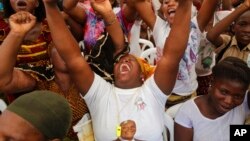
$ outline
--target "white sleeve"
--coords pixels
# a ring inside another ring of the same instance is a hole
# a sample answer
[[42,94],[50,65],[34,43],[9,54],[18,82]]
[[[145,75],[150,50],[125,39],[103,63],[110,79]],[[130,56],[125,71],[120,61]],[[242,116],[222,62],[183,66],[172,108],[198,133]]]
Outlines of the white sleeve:
[[153,75],[149,77],[145,82],[144,86],[148,87],[151,91],[151,94],[160,102],[163,107],[165,107],[165,105],[166,101],[169,96],[163,93],[160,89],[155,82],[154,77],[154,75]]
[[100,103],[100,101],[105,95],[106,97],[106,94],[110,93],[111,89],[112,89],[112,85],[108,82],[103,79],[103,78],[96,74],[94,76],[94,80],[89,90],[84,97],[83,97],[86,103],[90,110],[91,109],[95,109],[96,107],[96,103]]
[[176,116],[175,117],[175,122],[187,128],[192,128],[193,126],[192,121],[192,117],[190,116],[194,114],[190,113],[190,109],[194,108],[196,108],[191,105],[192,99],[191,99],[189,100],[184,103],[183,104],[179,109],[177,112]]

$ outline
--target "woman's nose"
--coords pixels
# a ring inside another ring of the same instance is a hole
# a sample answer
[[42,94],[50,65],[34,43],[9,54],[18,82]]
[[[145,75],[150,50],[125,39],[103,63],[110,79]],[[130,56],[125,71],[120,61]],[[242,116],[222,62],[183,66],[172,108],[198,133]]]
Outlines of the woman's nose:
[[233,97],[231,96],[226,96],[225,100],[224,101],[226,104],[231,105],[233,102]]

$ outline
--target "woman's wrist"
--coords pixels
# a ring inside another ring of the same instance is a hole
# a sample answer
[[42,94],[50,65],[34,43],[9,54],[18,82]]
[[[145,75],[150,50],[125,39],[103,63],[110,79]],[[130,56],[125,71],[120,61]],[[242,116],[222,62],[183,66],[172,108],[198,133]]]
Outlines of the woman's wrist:
[[112,10],[110,11],[105,14],[104,15],[103,19],[104,19],[105,26],[109,26],[114,24],[117,20],[117,18],[114,12]]

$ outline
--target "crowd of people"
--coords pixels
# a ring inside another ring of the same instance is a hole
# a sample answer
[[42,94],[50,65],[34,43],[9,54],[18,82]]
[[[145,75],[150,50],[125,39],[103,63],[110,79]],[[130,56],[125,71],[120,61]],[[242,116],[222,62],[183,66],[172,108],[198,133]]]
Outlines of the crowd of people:
[[[4,14],[0,21],[0,93],[5,96],[8,107],[0,116],[0,139],[7,140],[70,140],[74,141],[78,140],[77,134],[73,131],[73,127],[86,113],[90,113],[95,141],[134,140],[163,141],[165,111],[177,104],[181,104],[174,117],[174,141],[197,141],[202,140],[229,141],[229,128],[231,124],[246,124],[250,117],[250,0],[130,0],[3,0]],[[154,66],[150,65],[147,61],[132,53],[133,38],[142,38],[143,30],[138,36],[131,30],[134,24],[139,21],[144,24],[144,28],[152,33],[147,38],[152,41],[157,50],[157,60]],[[226,10],[231,11],[219,21],[215,21],[215,16],[221,16],[216,12]],[[79,47],[79,42],[83,42],[83,46]]]

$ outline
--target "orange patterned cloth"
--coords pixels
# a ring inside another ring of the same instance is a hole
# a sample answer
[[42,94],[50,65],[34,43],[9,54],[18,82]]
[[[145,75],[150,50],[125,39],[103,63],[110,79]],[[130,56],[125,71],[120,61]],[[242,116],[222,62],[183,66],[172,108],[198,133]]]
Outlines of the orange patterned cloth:
[[144,75],[145,79],[149,78],[154,72],[155,70],[155,66],[150,65],[145,59],[137,57],[134,57],[138,60],[137,61],[139,64],[141,68],[141,70]]
[[83,98],[82,99],[79,92],[73,83],[67,92],[63,91],[62,90],[57,84],[54,80],[52,81],[43,81],[38,83],[37,89],[40,90],[49,90],[57,93],[60,95],[61,95],[66,98],[69,103],[73,113],[72,122],[72,123],[71,127],[67,136],[68,137],[73,140],[76,140],[77,138],[77,134],[74,132],[72,127],[83,117],[83,115],[89,112],[88,108]]
[[[42,23],[42,29],[41,33],[37,39],[38,40],[32,41],[24,41],[22,44],[20,49],[18,53],[16,65],[15,67],[24,71],[30,72],[33,77],[37,80],[41,79],[52,80],[54,77],[53,66],[50,60],[49,55],[49,49],[52,45],[52,40],[47,22],[45,19]],[[10,30],[9,24],[8,24],[6,20],[2,19],[0,19],[0,42],[1,44],[8,34]]]

